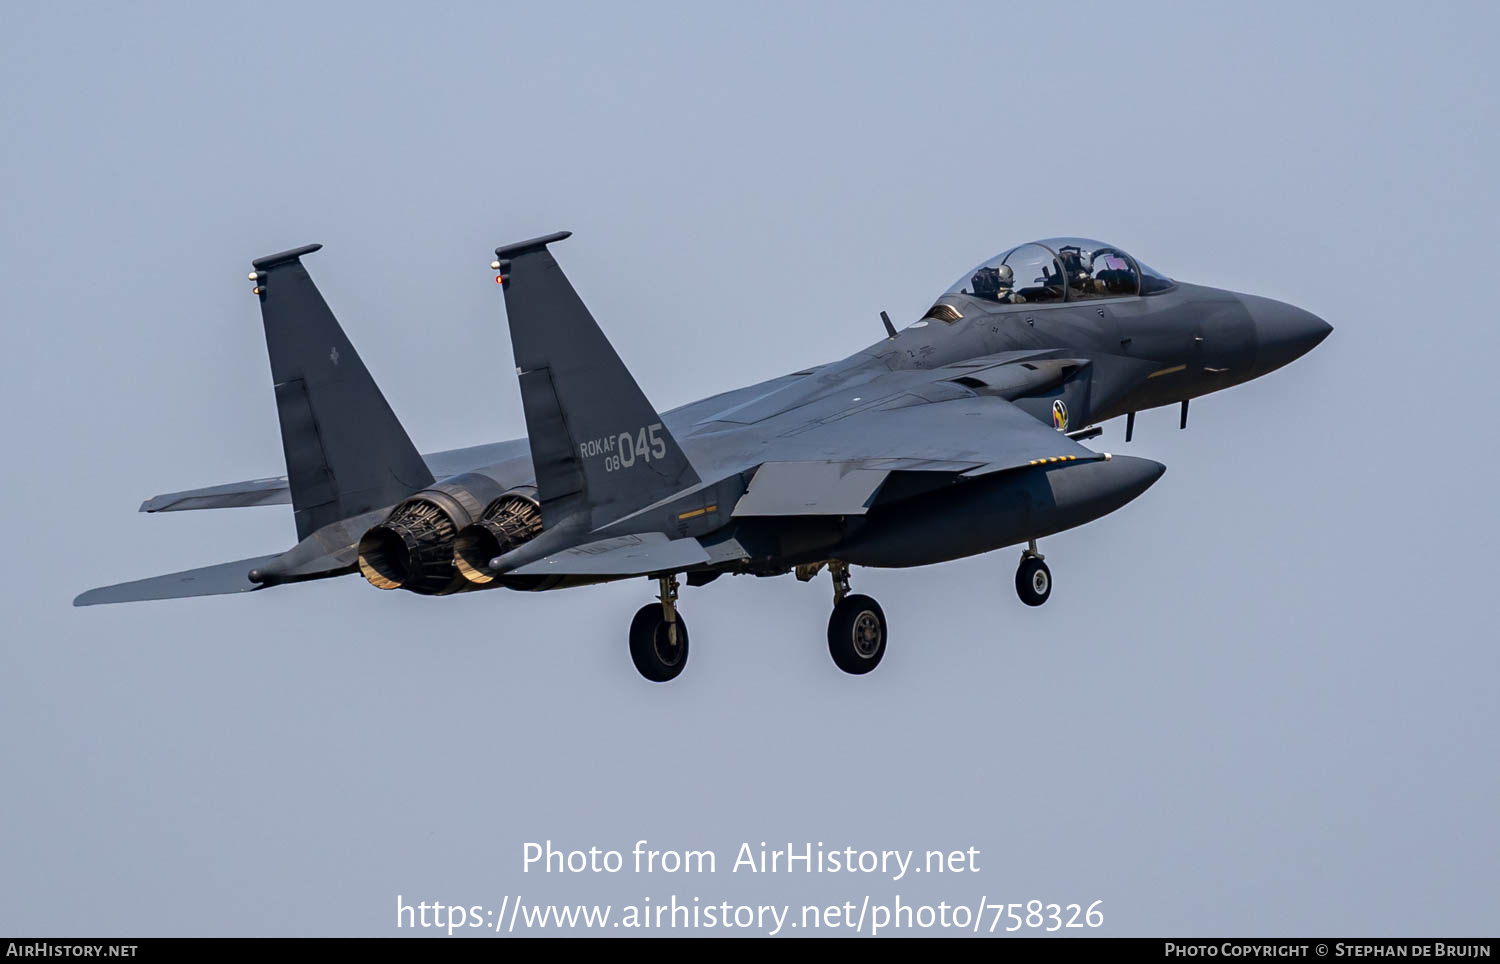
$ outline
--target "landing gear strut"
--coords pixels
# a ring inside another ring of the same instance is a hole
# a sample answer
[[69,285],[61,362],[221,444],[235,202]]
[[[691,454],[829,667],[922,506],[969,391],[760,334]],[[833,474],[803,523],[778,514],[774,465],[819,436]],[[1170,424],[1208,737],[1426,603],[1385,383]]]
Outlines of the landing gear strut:
[[660,603],[649,604],[638,611],[632,622],[629,635],[629,642],[632,660],[643,677],[653,682],[667,682],[679,675],[685,666],[688,655],[688,633],[685,621],[677,610],[678,584],[675,574],[658,578]]
[[847,673],[859,675],[872,671],[880,662],[886,647],[888,628],[883,612],[877,602],[869,596],[850,593],[849,567],[845,562],[833,561],[828,564],[834,587],[834,608],[829,620],[828,637],[830,653],[836,665]]
[[1043,557],[1037,550],[1036,540],[1029,540],[1028,548],[1023,550],[1020,563],[1016,574],[1016,589],[1021,601],[1029,606],[1041,606],[1049,598],[1052,586],[1050,570],[1046,565]]

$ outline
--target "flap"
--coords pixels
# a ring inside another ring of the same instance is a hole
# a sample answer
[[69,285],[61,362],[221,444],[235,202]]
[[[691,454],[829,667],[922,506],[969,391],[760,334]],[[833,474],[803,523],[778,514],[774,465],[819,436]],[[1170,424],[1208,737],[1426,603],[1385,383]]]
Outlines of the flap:
[[817,515],[864,515],[889,470],[863,468],[856,463],[825,461],[797,461],[793,462],[767,462],[758,468],[745,495],[740,499],[732,513],[733,517]]

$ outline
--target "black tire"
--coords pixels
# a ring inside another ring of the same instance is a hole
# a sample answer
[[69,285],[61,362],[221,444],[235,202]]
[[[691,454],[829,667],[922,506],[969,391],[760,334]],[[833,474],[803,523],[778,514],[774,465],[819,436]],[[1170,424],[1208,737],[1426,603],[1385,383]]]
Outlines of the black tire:
[[1029,606],[1042,606],[1050,596],[1052,585],[1050,570],[1043,561],[1035,557],[1029,556],[1022,559],[1016,574],[1016,590],[1022,602]]
[[676,646],[671,645],[668,625],[664,618],[662,607],[658,602],[646,606],[638,611],[631,624],[629,638],[631,656],[636,668],[645,679],[654,682],[667,682],[677,677],[686,665],[689,647],[688,630],[680,610],[676,612]]
[[848,595],[835,606],[829,621],[828,632],[829,651],[836,665],[844,672],[857,675],[868,673],[878,666],[885,652],[888,635],[888,628],[883,612],[877,602],[868,595]]

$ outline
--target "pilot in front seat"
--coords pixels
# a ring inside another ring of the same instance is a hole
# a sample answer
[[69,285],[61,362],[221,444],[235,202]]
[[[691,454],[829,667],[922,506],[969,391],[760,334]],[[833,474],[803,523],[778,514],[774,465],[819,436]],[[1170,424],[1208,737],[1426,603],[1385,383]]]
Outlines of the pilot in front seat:
[[971,280],[974,296],[1004,304],[1023,303],[1025,299],[1013,291],[1013,271],[1009,266],[1003,264],[996,267],[980,267]]

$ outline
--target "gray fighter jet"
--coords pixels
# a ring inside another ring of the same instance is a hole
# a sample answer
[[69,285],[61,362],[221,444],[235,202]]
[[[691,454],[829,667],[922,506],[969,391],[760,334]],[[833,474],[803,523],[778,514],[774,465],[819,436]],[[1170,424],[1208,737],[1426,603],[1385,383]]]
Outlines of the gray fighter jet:
[[1092,451],[1081,443],[1100,434],[1100,422],[1125,415],[1129,442],[1138,410],[1179,403],[1184,428],[1190,399],[1266,374],[1309,351],[1332,331],[1320,318],[1286,303],[1170,280],[1117,247],[1081,238],[1052,238],[1007,250],[967,272],[918,320],[899,332],[882,311],[887,337],[847,357],[657,414],[578,296],[547,247],[570,236],[564,232],[500,247],[491,266],[503,292],[529,438],[420,455],[301,263],[316,244],[257,259],[249,278],[261,308],[274,382],[287,475],[156,496],[140,506],[146,512],[291,503],[299,542],[287,551],[88,591],[75,606],[240,592],[359,572],[375,587],[434,596],[499,587],[535,592],[629,578],[653,579],[660,599],[638,611],[627,634],[632,661],[648,681],[671,681],[685,668],[690,635],[678,603],[679,577],[696,588],[726,573],[811,578],[826,567],[834,588],[827,644],[838,668],[860,675],[877,667],[887,646],[887,620],[875,599],[850,592],[851,566],[911,567],[1022,545],[1015,586],[1023,603],[1039,607],[1050,595],[1053,579],[1036,540],[1111,513],[1147,490],[1165,470],[1159,462]]

